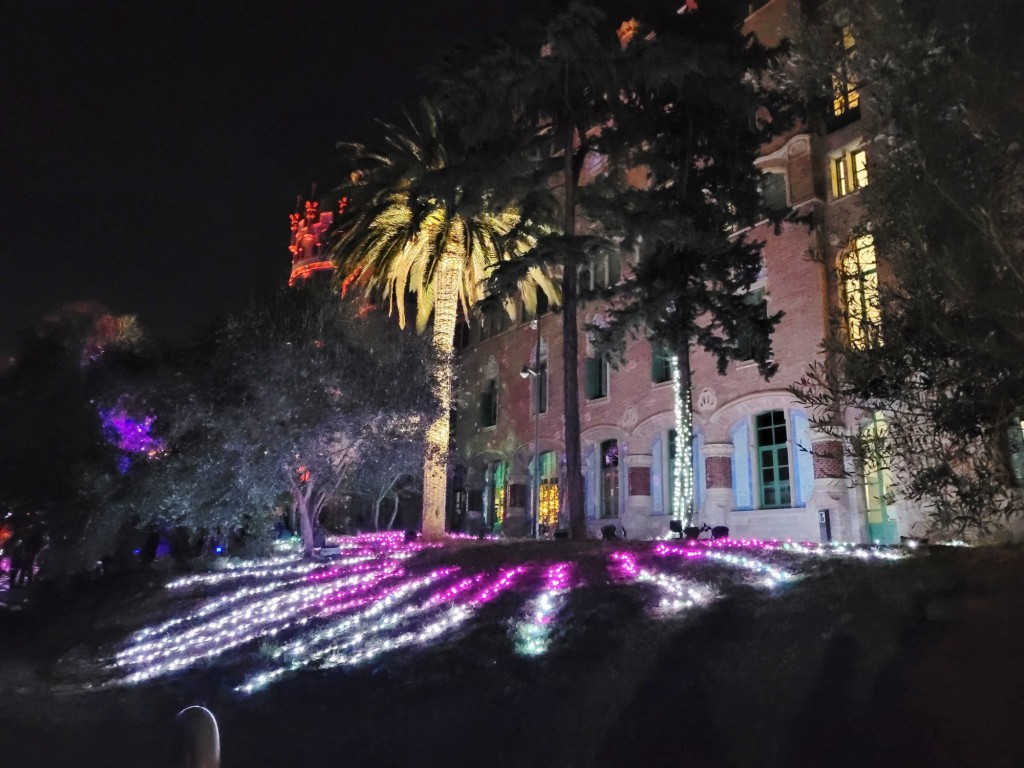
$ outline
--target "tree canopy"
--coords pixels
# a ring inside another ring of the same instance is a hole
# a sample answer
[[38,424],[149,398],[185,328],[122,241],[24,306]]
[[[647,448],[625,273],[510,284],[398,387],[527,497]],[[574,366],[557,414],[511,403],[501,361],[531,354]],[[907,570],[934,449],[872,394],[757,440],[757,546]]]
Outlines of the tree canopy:
[[97,526],[115,527],[130,519],[136,526],[176,527],[221,537],[244,536],[258,543],[268,540],[276,498],[287,491],[300,517],[304,548],[312,550],[317,517],[327,501],[352,489],[365,492],[365,478],[357,478],[363,466],[386,462],[397,472],[414,472],[408,461],[409,453],[421,453],[424,429],[436,409],[422,370],[428,356],[419,338],[400,333],[378,314],[358,315],[357,308],[328,291],[283,290],[253,304],[249,310],[229,320],[173,374],[189,386],[173,387],[179,398],[162,418],[166,455],[139,468],[110,500],[109,514],[97,520]]
[[845,28],[856,42],[855,54],[846,63],[860,88],[871,183],[860,192],[865,217],[857,234],[873,236],[883,280],[880,301],[881,327],[874,345],[834,345],[832,367],[816,366],[797,390],[819,410],[819,423],[826,429],[839,408],[852,407],[884,414],[888,430],[853,447],[865,460],[890,466],[896,474],[898,493],[929,508],[936,526],[956,530],[986,530],[997,522],[1024,512],[1013,461],[1021,461],[1021,416],[1024,411],[1024,201],[1024,72],[1019,55],[1019,27],[1005,22],[1015,3],[992,0],[968,4],[946,0],[900,0],[892,2],[833,2],[803,37],[798,64],[806,94],[829,80],[826,68],[839,55],[827,32]]
[[[470,143],[499,155],[517,154],[532,161],[525,176],[520,162],[501,164],[556,199],[552,230],[527,257],[561,274],[564,317],[563,344],[567,494],[574,537],[584,532],[579,418],[577,313],[580,301],[600,296],[612,302],[608,324],[590,332],[606,350],[636,332],[668,347],[681,361],[681,390],[689,396],[689,345],[700,344],[718,356],[721,368],[731,359],[753,355],[766,375],[771,373],[769,334],[778,319],[743,294],[760,272],[760,245],[731,234],[730,227],[754,223],[763,211],[759,189],[761,178],[753,163],[764,140],[788,125],[782,95],[761,85],[772,61],[771,53],[741,32],[748,4],[735,2],[688,4],[682,13],[678,3],[659,2],[568,3],[481,50],[453,58],[442,76],[443,100]],[[597,295],[579,284],[579,270],[611,249],[635,257],[625,282]],[[504,273],[516,276],[516,264],[496,270],[491,286],[500,292]],[[487,98],[496,89],[503,98]]]

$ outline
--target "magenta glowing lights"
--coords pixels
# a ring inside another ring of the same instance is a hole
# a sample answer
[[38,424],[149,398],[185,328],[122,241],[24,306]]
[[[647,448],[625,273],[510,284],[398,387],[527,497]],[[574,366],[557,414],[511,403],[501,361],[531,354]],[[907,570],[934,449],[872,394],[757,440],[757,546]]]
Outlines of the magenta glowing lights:
[[165,444],[162,439],[152,434],[155,417],[149,416],[138,418],[129,415],[123,405],[119,404],[113,408],[98,410],[106,439],[124,453],[152,457],[164,452]]
[[[534,658],[550,651],[560,622],[579,579],[577,567],[565,562],[466,572],[453,565],[430,568],[409,558],[433,544],[406,540],[403,531],[347,537],[336,542],[342,556],[330,562],[313,562],[286,555],[256,562],[226,561],[213,572],[178,579],[167,585],[198,600],[188,611],[136,632],[117,653],[112,663],[119,677],[111,685],[138,683],[185,670],[199,663],[218,659],[250,642],[265,641],[259,669],[249,670],[238,691],[250,694],[299,670],[358,665],[399,650],[408,651],[450,638],[473,621],[482,621],[510,607],[514,617],[510,637],[516,654]],[[627,588],[641,588],[650,612],[660,617],[680,615],[716,599],[718,590],[743,578],[771,588],[797,578],[783,566],[820,557],[889,558],[889,550],[841,545],[826,546],[788,542],[728,539],[629,546],[608,552],[610,580]],[[504,595],[522,594],[518,601],[505,599],[481,615],[481,610]]]
[[398,561],[423,548],[422,544],[404,542],[404,535],[365,535],[343,543],[342,550],[353,556],[325,564],[278,557],[177,580],[167,586],[172,589],[227,587],[233,591],[208,600],[193,611],[137,632],[114,659],[114,666],[128,673],[113,684],[131,684],[174,673],[258,639],[299,632],[311,623],[373,603],[385,606],[399,588],[385,589],[385,585],[406,583],[413,591],[453,570],[441,569],[421,579],[410,579]]
[[[742,569],[752,573],[759,577],[762,584],[768,587],[772,587],[797,579],[796,575],[762,560],[732,553],[727,551],[720,551],[725,547],[716,545],[698,549],[687,546],[681,547],[669,545],[660,541],[652,550],[653,554],[661,557],[680,556],[692,559],[695,552],[701,552],[704,558]],[[754,549],[768,549],[765,545]]]
[[538,656],[546,653],[549,648],[554,621],[565,605],[565,597],[571,586],[572,566],[568,563],[557,563],[547,568],[544,577],[544,585],[542,591],[527,603],[524,618],[516,623],[514,634],[514,646],[516,653],[522,656]]
[[[321,669],[359,664],[404,647],[426,644],[452,632],[467,622],[478,609],[509,589],[528,569],[525,565],[490,574],[480,573],[446,584],[445,579],[456,574],[455,568],[438,569],[418,579],[413,579],[370,600],[362,600],[358,605],[362,610],[354,614],[341,616],[337,621],[288,643],[273,655],[280,667],[253,676],[236,690],[245,693],[252,693],[279,679],[287,673],[311,666]],[[422,589],[435,584],[441,585],[436,591],[417,600],[413,599]]]
[[709,603],[717,597],[715,589],[672,574],[638,566],[636,555],[629,551],[620,550],[610,553],[611,562],[609,569],[615,580],[622,582],[636,582],[650,584],[656,588],[658,596],[657,601],[650,608],[652,613],[662,616],[676,615],[685,610]]
[[[490,602],[510,588],[520,576],[528,570],[526,566],[520,566],[503,571],[488,580],[475,578],[464,580],[454,589],[448,589],[437,593],[426,601],[427,608],[446,606],[427,617],[426,621],[418,626],[414,625],[397,635],[386,634],[380,631],[363,633],[336,649],[322,661],[320,668],[354,665],[367,662],[381,655],[412,645],[423,645],[453,632],[467,622],[480,607]],[[482,587],[471,593],[470,588],[482,581],[487,581]],[[459,601],[463,593],[469,593],[465,600]]]

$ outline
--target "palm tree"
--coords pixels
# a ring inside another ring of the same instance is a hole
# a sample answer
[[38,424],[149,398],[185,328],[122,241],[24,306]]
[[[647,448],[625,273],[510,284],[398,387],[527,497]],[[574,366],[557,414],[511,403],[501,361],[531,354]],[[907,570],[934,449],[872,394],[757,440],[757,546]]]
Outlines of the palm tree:
[[[360,286],[369,297],[385,299],[403,328],[406,322],[406,301],[415,299],[417,332],[424,331],[433,315],[433,346],[437,356],[433,374],[440,411],[428,429],[424,465],[422,528],[425,538],[440,538],[444,532],[454,341],[459,306],[465,312],[484,297],[483,282],[496,264],[526,251],[532,243],[517,204],[498,201],[498,194],[486,183],[490,175],[484,163],[477,165],[449,150],[452,141],[436,108],[424,101],[416,118],[408,114],[402,126],[381,122],[383,149],[373,149],[364,144],[346,143],[339,145],[355,164],[350,181],[336,191],[346,200],[332,253],[345,287]],[[525,271],[518,287],[528,312],[535,311],[538,287],[556,301],[555,285],[538,266]],[[514,311],[513,301],[505,299],[505,309]]]

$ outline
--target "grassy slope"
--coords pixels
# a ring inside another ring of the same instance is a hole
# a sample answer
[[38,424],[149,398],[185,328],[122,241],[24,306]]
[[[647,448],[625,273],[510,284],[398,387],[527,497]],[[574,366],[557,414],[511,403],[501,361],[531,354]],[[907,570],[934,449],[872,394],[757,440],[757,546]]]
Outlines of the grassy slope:
[[62,604],[0,619],[0,766],[170,766],[170,721],[181,706],[205,702],[221,721],[225,767],[354,766],[935,766],[1018,766],[1024,764],[1024,744],[1019,737],[1024,676],[1019,650],[1024,623],[1024,553],[1019,549],[944,549],[894,565],[831,560],[816,574],[772,596],[740,586],[695,618],[656,621],[645,615],[639,590],[603,585],[605,556],[601,543],[468,546],[421,556],[473,566],[562,558],[577,561],[591,586],[577,590],[550,655],[526,660],[510,654],[508,615],[516,598],[502,597],[459,639],[413,655],[397,654],[367,668],[303,674],[248,699],[230,693],[239,671],[227,664],[198,670],[142,688],[84,694],[71,692],[74,683],[94,675],[96,653],[147,617],[173,610],[165,594],[136,580],[107,585]]

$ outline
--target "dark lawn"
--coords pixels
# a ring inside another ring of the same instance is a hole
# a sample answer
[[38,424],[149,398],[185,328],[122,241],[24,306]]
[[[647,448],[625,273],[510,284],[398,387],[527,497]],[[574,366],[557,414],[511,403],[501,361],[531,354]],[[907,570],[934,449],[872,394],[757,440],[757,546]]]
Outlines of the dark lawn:
[[673,619],[651,616],[649,589],[609,582],[606,562],[610,545],[558,543],[462,544],[421,554],[414,564],[423,568],[454,562],[468,569],[540,561],[572,560],[587,583],[571,593],[548,655],[525,659],[513,653],[512,623],[528,595],[512,591],[486,606],[462,630],[425,649],[403,649],[359,667],[301,671],[249,697],[232,690],[267,651],[256,642],[196,669],[134,687],[82,692],[81,684],[102,679],[100,661],[132,630],[195,601],[172,597],[154,584],[155,576],[121,578],[21,612],[0,611],[0,766],[103,768],[171,766],[173,716],[185,705],[207,705],[220,720],[224,768],[288,768],[294,766],[497,767],[530,766],[1024,766],[1024,663],[1020,662],[1024,622],[1024,552],[1020,549],[933,548],[896,563],[838,559],[803,561],[803,579],[770,591],[727,577],[727,569],[708,563],[707,577],[721,586],[722,599]]

